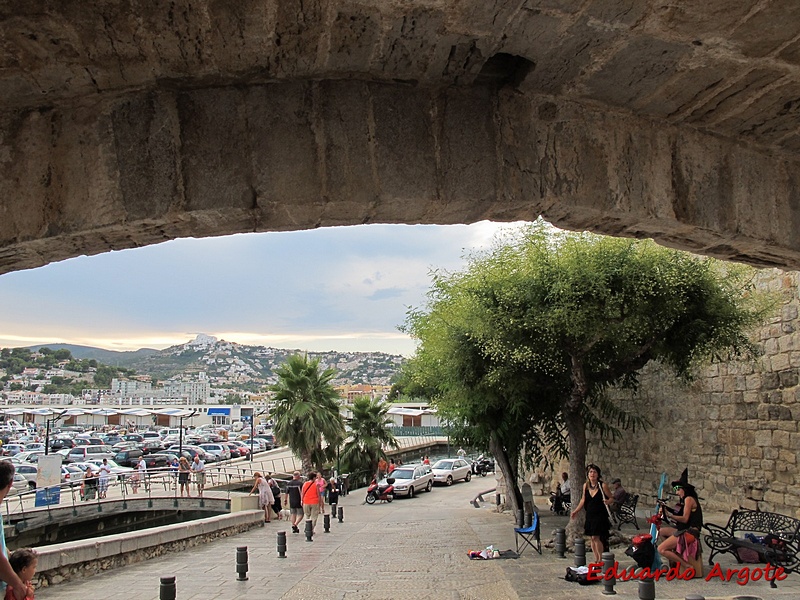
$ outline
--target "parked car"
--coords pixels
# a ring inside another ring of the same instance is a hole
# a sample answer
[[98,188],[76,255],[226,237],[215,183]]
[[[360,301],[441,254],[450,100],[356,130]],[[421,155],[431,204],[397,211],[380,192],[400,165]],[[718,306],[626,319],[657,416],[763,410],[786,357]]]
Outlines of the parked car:
[[[182,448],[183,456],[186,456],[191,462],[195,455],[199,455],[201,460],[205,462],[207,461],[207,455],[204,449],[198,446],[188,445],[184,445]],[[174,445],[167,448],[166,452],[179,455],[179,445]]]
[[221,443],[206,443],[199,446],[206,452],[207,456],[213,456],[215,461],[231,460],[231,455],[229,449]]
[[[122,466],[112,459],[108,459],[107,464],[110,469],[111,476],[117,476],[121,478],[132,473],[135,469],[131,467]],[[103,463],[101,458],[100,460],[92,459],[86,462],[91,464],[94,470],[99,468]]]
[[259,434],[254,437],[264,440],[267,450],[272,450],[275,446],[275,439],[274,435],[270,434]]
[[19,452],[13,456],[13,462],[18,463],[36,463],[40,457],[45,455],[44,449],[40,450]]
[[103,445],[106,443],[100,437],[96,436],[77,436],[74,440],[77,444],[90,445]]
[[[395,468],[387,477],[394,478],[394,496],[406,496],[410,498],[420,491],[431,491],[434,477],[431,468],[426,465],[415,465],[411,464]],[[380,485],[386,484],[384,479]]]
[[51,440],[50,443],[50,448],[53,450],[58,450],[66,448],[68,449],[74,447],[76,442],[71,438],[62,437],[58,437]]
[[84,462],[88,459],[95,458],[113,458],[113,449],[104,445],[79,445],[70,449],[70,450],[66,458],[67,462]]
[[443,459],[438,461],[431,467],[434,477],[434,481],[438,483],[443,483],[449,486],[455,481],[461,480],[470,481],[472,474],[471,466],[465,459]]
[[25,444],[26,451],[38,451],[45,452],[45,444],[40,442],[33,442]]
[[121,451],[111,457],[119,466],[134,467],[138,464],[139,460],[144,454],[139,448],[130,448]]
[[28,480],[26,477],[19,473],[15,473],[13,480],[11,489],[8,495],[18,495],[29,491],[30,487]]
[[13,443],[9,443],[2,446],[3,454],[9,456],[14,456],[19,453],[25,451],[25,447],[23,444]]
[[134,441],[122,441],[113,445],[112,447],[115,451],[119,452],[125,450],[134,449],[138,449],[138,443]]
[[144,437],[142,435],[136,434],[126,434],[122,436],[122,439],[126,441],[131,441],[139,443],[144,441]]
[[164,447],[163,444],[159,438],[148,438],[138,444],[139,449],[140,449],[146,454],[163,451]]
[[[15,466],[15,471],[27,480],[29,489],[36,489],[37,485],[38,465],[27,463],[23,463]],[[69,484],[76,480],[80,480],[81,475],[77,475],[75,467],[71,468],[67,465],[61,465],[61,484]]]
[[[239,440],[235,440],[228,443],[234,446],[239,450],[240,456],[244,457],[249,456],[250,452],[250,446],[246,443]],[[254,445],[254,450],[257,451],[259,447]]]

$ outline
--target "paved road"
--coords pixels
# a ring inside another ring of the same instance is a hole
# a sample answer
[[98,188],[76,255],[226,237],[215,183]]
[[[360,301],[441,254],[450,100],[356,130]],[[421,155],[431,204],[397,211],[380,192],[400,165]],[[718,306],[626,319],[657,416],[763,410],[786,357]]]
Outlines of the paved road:
[[[160,576],[176,576],[178,600],[232,600],[236,598],[337,599],[442,599],[489,600],[601,598],[603,584],[584,587],[563,581],[563,572],[573,559],[559,559],[547,549],[542,557],[528,550],[517,560],[470,561],[466,552],[492,544],[501,549],[515,548],[512,520],[508,514],[496,514],[489,503],[477,509],[468,503],[477,493],[493,486],[492,477],[475,479],[408,499],[371,506],[363,504],[363,491],[355,492],[342,500],[345,514],[344,523],[332,522],[330,534],[323,533],[321,518],[313,543],[304,542],[304,535],[288,533],[287,558],[277,558],[276,531],[288,529],[279,521],[243,534],[90,577],[80,581],[37,590],[37,600],[158,600]],[[748,595],[766,600],[800,598],[799,576],[793,575],[774,592],[762,581],[746,585],[702,581],[657,583],[657,599],[682,599],[691,593],[702,594],[707,599]],[[237,546],[249,547],[249,580],[238,582],[235,566]],[[619,583],[616,588],[619,598],[638,598],[638,582]],[[566,521],[543,510],[543,537]],[[734,566],[731,559],[723,559],[725,566]],[[623,549],[615,550],[622,559]]]

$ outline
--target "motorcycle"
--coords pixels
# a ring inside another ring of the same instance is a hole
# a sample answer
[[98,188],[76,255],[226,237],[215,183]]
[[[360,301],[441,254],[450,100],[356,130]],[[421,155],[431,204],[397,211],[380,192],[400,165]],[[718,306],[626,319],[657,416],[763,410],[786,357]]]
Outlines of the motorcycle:
[[385,480],[386,484],[380,486],[374,478],[367,489],[366,499],[366,503],[371,505],[379,500],[381,501],[392,502],[394,498],[393,492],[394,488],[393,486],[395,479],[390,477]]
[[495,465],[494,460],[485,457],[481,454],[472,464],[472,470],[473,474],[478,475],[484,477],[490,472],[495,472]]

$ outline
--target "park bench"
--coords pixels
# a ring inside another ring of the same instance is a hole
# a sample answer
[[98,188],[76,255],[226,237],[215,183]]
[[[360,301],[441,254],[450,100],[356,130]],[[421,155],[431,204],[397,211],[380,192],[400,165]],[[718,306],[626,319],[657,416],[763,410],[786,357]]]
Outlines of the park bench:
[[[786,572],[792,572],[800,566],[800,520],[775,513],[740,508],[732,511],[725,528],[708,522],[704,526],[709,532],[704,538],[707,546],[711,549],[709,564],[713,564],[714,555],[726,553],[732,554],[739,563],[743,563],[739,550],[744,549],[755,551],[764,562],[783,567]],[[745,534],[751,534],[768,537],[763,544],[746,539]],[[773,580],[771,586],[776,587]],[[776,542],[770,543],[770,538]]]
[[612,517],[617,526],[617,529],[620,530],[622,525],[628,523],[633,524],[638,531],[638,522],[636,516],[636,508],[638,503],[639,495],[637,494],[628,494],[625,500],[618,510],[612,511]]

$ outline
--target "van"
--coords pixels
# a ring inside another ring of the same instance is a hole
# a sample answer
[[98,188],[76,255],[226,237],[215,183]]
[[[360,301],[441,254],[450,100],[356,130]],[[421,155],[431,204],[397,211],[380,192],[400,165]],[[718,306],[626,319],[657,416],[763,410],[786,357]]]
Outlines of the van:
[[90,459],[100,459],[105,458],[112,459],[114,455],[113,451],[108,446],[100,445],[82,445],[71,448],[66,457],[66,462],[84,462]]

